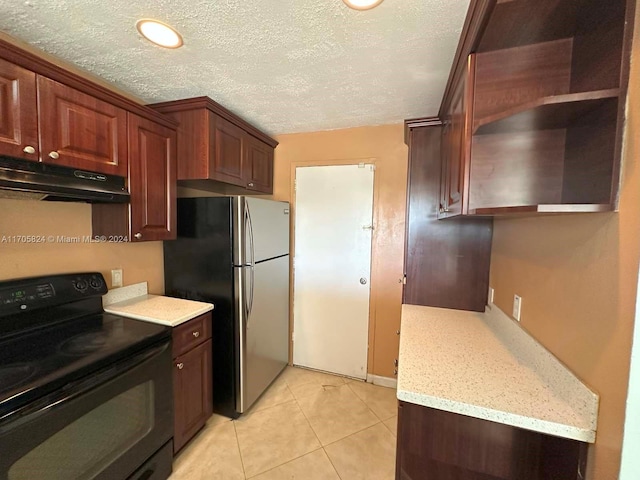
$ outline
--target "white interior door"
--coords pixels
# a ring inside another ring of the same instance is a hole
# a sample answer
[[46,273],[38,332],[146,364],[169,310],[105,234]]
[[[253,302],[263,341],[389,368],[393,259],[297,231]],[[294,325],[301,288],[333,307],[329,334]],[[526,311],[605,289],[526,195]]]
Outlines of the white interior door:
[[293,364],[362,379],[366,379],[368,337],[374,170],[372,165],[344,165],[340,166],[296,167],[294,287],[294,329]]

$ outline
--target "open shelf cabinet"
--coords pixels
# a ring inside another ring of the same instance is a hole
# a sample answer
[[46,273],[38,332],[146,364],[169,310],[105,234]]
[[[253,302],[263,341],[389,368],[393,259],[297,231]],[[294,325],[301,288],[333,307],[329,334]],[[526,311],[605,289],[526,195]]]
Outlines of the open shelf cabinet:
[[[447,112],[451,112],[454,128],[456,118],[463,118],[465,123],[454,132],[462,132],[464,138],[451,140],[462,147],[449,149],[443,155],[444,172],[462,172],[456,182],[462,190],[454,205],[448,196],[443,197],[442,218],[460,215],[524,215],[612,211],[617,209],[623,130],[635,2],[626,0],[499,0],[487,12],[486,27],[481,32],[464,70],[465,80],[453,78],[451,91],[456,92],[454,85],[466,83],[465,110],[456,117],[453,106],[445,107],[444,129],[448,128]],[[452,191],[450,178],[442,186],[443,191]]]

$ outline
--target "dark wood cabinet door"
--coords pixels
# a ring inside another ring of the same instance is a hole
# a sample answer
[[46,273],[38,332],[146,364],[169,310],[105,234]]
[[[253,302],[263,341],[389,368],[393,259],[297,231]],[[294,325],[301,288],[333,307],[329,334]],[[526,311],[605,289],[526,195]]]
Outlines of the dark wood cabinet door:
[[246,184],[248,189],[270,194],[273,193],[273,173],[274,149],[251,136],[247,135],[245,140],[245,161],[243,165]]
[[488,218],[467,218],[462,221],[444,221],[438,219],[438,211],[442,204],[441,191],[441,170],[444,165],[440,155],[447,137],[440,132],[446,127],[438,125],[411,128],[409,136],[409,176],[407,198],[405,265],[406,283],[403,289],[403,303],[484,312],[488,290],[492,235],[492,220]]
[[128,118],[129,136],[130,167],[129,186],[131,197],[130,209],[132,241],[168,240],[176,238],[176,133],[172,130],[130,113]]
[[0,59],[0,155],[15,157],[38,161],[39,155],[36,92],[36,77],[35,73]]
[[44,162],[115,175],[127,176],[127,111],[45,77],[37,76],[39,128],[41,144],[41,157]]
[[243,175],[244,145],[246,135],[243,130],[232,123],[218,116],[214,116],[213,129],[213,141],[210,148],[214,149],[210,155],[210,161],[213,162],[210,169],[210,177],[215,180],[243,187],[245,186],[245,180]]
[[445,479],[468,480],[551,480],[583,478],[581,472],[586,472],[587,444],[577,441],[543,434],[510,426],[404,402],[400,402],[398,420],[396,466],[396,480],[432,480]]
[[174,409],[174,452],[179,451],[205,424],[212,412],[212,353],[211,339],[183,355],[176,358],[174,362],[174,398],[175,402]]
[[468,60],[468,68],[459,78],[454,88],[450,103],[445,120],[443,135],[443,182],[442,189],[444,200],[443,210],[439,213],[441,218],[449,217],[467,213],[468,197],[468,178],[470,171],[471,142],[472,134],[473,79],[475,68],[475,56],[471,55]]

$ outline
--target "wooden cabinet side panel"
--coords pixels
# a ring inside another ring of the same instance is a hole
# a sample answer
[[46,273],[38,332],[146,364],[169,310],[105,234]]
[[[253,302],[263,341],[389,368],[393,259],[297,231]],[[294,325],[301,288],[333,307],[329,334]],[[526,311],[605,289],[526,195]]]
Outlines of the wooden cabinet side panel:
[[[0,59],[0,155],[22,158],[38,162],[39,156],[39,147],[37,125],[36,75],[32,72]],[[23,151],[26,146],[32,146],[35,152],[30,154]]]
[[422,479],[491,480],[549,480],[581,478],[578,472],[583,472],[586,460],[586,447],[582,442],[554,437],[497,423],[442,411],[408,403],[401,402],[402,419],[398,427],[398,446],[399,478],[415,480]]
[[212,406],[212,393],[211,386],[212,362],[211,339],[174,360],[174,397],[175,403],[174,452],[179,451],[205,424],[211,414]]
[[207,110],[203,109],[171,112],[165,114],[179,123],[177,131],[177,151],[176,156],[177,170],[177,180],[192,180],[205,179],[209,178],[209,152],[210,134],[208,116]]
[[474,218],[438,220],[441,164],[440,160],[441,126],[415,128],[411,130],[409,173],[405,271],[408,279],[403,291],[403,303],[478,311],[484,311],[487,297],[492,235],[492,220],[487,218]]
[[[42,157],[45,162],[121,176],[127,176],[127,111],[42,76],[37,76],[39,133]],[[56,152],[60,158],[52,158],[52,152]]]

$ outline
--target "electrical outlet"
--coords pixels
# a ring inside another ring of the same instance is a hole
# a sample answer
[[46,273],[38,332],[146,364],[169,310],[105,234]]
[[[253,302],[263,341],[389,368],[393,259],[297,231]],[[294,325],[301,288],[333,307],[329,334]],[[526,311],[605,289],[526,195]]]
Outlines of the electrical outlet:
[[112,288],[121,287],[123,286],[123,270],[121,269],[112,269],[111,272],[112,277],[111,284]]
[[494,298],[495,292],[494,288],[490,287],[489,286],[488,297],[488,305],[490,306],[494,304]]
[[512,315],[515,320],[520,321],[521,319],[521,315],[522,299],[519,295],[515,294],[514,297],[513,307],[513,311]]

